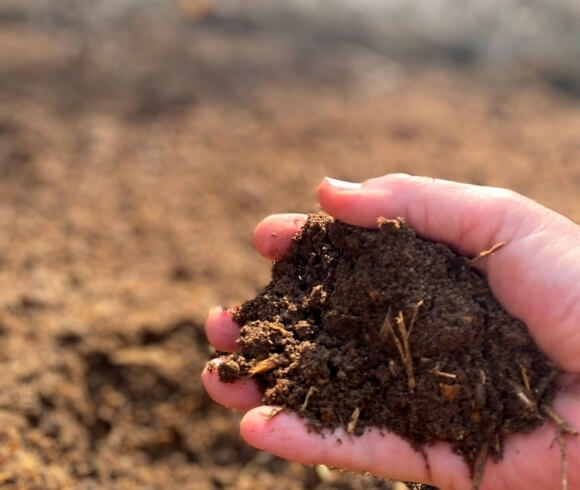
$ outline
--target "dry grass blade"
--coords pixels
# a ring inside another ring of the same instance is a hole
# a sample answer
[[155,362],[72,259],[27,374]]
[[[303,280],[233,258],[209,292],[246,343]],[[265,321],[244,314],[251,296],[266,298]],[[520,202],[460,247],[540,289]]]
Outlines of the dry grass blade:
[[537,401],[532,400],[528,394],[526,394],[526,390],[521,386],[517,383],[512,381],[508,381],[513,388],[517,397],[526,407],[529,410],[538,412]]
[[353,434],[356,428],[360,414],[361,409],[357,406],[354,410],[350,420],[347,427],[347,431],[349,434]]
[[531,395],[531,390],[529,378],[526,368],[522,365],[520,363],[520,368],[522,379],[528,395]]
[[436,369],[433,369],[428,371],[432,373],[432,374],[449,379],[453,379],[453,380],[457,379],[457,375],[456,374],[444,372]]
[[378,218],[377,219],[377,226],[380,227],[387,224],[391,224],[396,230],[400,229],[401,225],[401,220],[397,218],[391,219],[382,216]]
[[469,261],[472,265],[478,262],[484,258],[489,256],[493,254],[505,246],[507,242],[506,241],[502,241],[502,242],[497,243],[490,248],[490,249],[482,251],[478,255],[474,257]]
[[[403,313],[400,311],[397,317],[397,323],[400,335],[402,341],[403,361],[408,378],[408,385],[411,391],[414,391],[416,384],[409,342],[410,335],[413,323],[409,324],[411,328],[407,329]],[[416,312],[418,308],[414,311]]]
[[309,388],[304,401],[300,409],[301,412],[305,411],[308,405],[310,398],[313,394],[314,393],[318,391],[318,389],[316,387],[312,386]]
[[527,396],[523,391],[518,391],[517,394],[518,398],[530,409],[535,409],[536,407],[535,405]]
[[390,314],[390,310],[385,317],[385,319],[381,328],[381,335],[384,336],[384,332],[389,332],[393,339],[402,361],[408,378],[408,385],[411,391],[414,391],[416,384],[409,345],[409,333],[406,328],[403,314],[400,311],[397,317],[397,324],[399,331],[399,336],[397,336],[389,318]]
[[410,324],[408,333],[408,337],[410,337],[411,332],[416,322],[418,315],[419,310],[422,305],[423,305],[424,301],[425,300],[420,300],[415,306],[413,312],[412,318]]

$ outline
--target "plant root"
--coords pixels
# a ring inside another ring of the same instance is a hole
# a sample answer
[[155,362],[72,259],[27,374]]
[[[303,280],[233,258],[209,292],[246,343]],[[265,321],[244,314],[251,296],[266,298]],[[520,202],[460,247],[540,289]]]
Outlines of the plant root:
[[484,474],[488,455],[489,443],[485,442],[482,447],[474,463],[474,472],[473,474],[471,490],[479,490]]
[[577,436],[579,435],[579,432],[561,417],[547,404],[542,404],[541,409],[544,415],[555,423],[561,433]]
[[542,404],[540,408],[542,412],[546,417],[554,422],[557,427],[555,440],[558,444],[560,448],[561,460],[561,477],[560,482],[561,490],[567,490],[568,488],[567,475],[568,465],[566,444],[562,434],[566,434],[574,436],[578,436],[579,432],[561,417],[547,404]]

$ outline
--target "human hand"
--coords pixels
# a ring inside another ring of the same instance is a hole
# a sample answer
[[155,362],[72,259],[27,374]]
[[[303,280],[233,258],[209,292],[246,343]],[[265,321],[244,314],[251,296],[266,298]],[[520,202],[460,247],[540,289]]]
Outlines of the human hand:
[[[319,202],[327,212],[341,221],[369,228],[375,227],[378,217],[392,218],[402,216],[420,235],[431,240],[446,243],[464,255],[473,256],[499,242],[508,242],[505,247],[479,263],[495,296],[509,313],[523,321],[544,353],[566,373],[558,381],[561,387],[553,403],[554,410],[575,427],[580,426],[580,227],[564,217],[522,196],[507,190],[394,174],[354,185],[325,179],[318,189]],[[439,443],[425,447],[422,453],[414,450],[408,442],[393,434],[382,435],[372,428],[359,437],[346,437],[338,431],[343,443],[338,445],[335,437],[325,437],[308,430],[302,419],[287,412],[268,420],[272,407],[260,406],[261,394],[252,380],[244,380],[231,384],[220,383],[216,370],[205,369],[201,379],[209,394],[218,403],[247,412],[241,422],[241,435],[249,444],[287,459],[307,464],[324,464],[395,479],[423,482],[448,490],[468,489],[472,486],[469,471],[462,457],[453,453],[449,443]],[[506,439],[503,458],[499,463],[487,462],[480,490],[535,489],[559,488],[561,473],[561,457],[558,445],[554,443],[556,428],[552,423],[547,423],[531,433],[511,435]],[[261,254],[272,259],[282,258],[291,246],[291,238],[305,222],[306,215],[273,215],[260,222],[254,233],[254,244]],[[217,349],[230,352],[238,350],[236,342],[239,330],[228,311],[213,309],[206,323],[208,339]],[[580,488],[580,438],[567,436],[568,488]]]

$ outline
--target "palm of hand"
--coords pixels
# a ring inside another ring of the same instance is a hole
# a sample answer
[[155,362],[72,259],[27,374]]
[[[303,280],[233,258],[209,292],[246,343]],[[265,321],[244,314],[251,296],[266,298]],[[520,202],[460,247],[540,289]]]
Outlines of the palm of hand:
[[[404,176],[389,176],[368,181],[362,186],[337,187],[326,181],[319,188],[319,199],[327,211],[342,220],[356,225],[373,227],[378,216],[402,216],[425,237],[448,243],[467,255],[474,255],[500,241],[509,243],[502,251],[481,263],[496,296],[508,311],[525,322],[541,349],[568,374],[559,379],[562,388],[554,400],[554,410],[575,427],[580,427],[580,332],[576,326],[580,313],[580,261],[574,257],[575,246],[580,242],[578,227],[567,220],[524,198],[505,191]],[[302,421],[293,414],[282,414],[270,420],[271,407],[260,407],[261,394],[251,381],[241,381],[232,385],[220,383],[214,370],[206,369],[201,377],[207,390],[218,403],[247,412],[241,424],[242,435],[250,444],[288,459],[308,464],[320,463],[397,479],[426,482],[444,489],[464,489],[472,487],[469,472],[462,458],[454,454],[447,442],[425,447],[423,453],[416,452],[407,442],[392,434],[382,435],[372,429],[360,437],[342,437],[343,443],[308,432]],[[554,443],[557,428],[549,422],[530,434],[512,435],[506,441],[504,457],[497,465],[488,461],[481,488],[498,490],[520,488],[535,489],[558,488],[561,474],[561,457],[558,445]],[[291,238],[304,222],[304,215],[280,215],[268,218],[259,225],[254,235],[254,242],[259,252],[272,259],[281,258],[291,245]],[[211,312],[206,325],[209,340],[218,350],[235,351],[239,328],[233,321],[229,312],[216,309]],[[571,489],[580,487],[580,464],[569,464],[568,483]],[[580,461],[580,441],[570,437],[567,441],[569,461]]]

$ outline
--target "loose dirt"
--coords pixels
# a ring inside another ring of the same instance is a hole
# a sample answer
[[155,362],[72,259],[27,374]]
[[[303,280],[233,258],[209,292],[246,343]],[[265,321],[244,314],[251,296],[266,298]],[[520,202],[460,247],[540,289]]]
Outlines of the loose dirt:
[[253,376],[264,390],[264,401],[300,413],[314,430],[342,427],[346,432],[359,435],[372,426],[398,433],[417,447],[443,440],[451,443],[455,451],[463,456],[474,473],[477,461],[488,454],[496,460],[501,458],[504,438],[511,433],[532,431],[546,420],[540,407],[551,404],[556,367],[539,351],[523,323],[510,316],[494,297],[486,281],[468,258],[456,254],[447,246],[422,239],[402,220],[379,220],[379,230],[357,228],[320,215],[311,215],[288,257],[274,264],[272,280],[256,298],[245,303],[234,317],[242,326],[239,351],[218,367],[223,381]]

